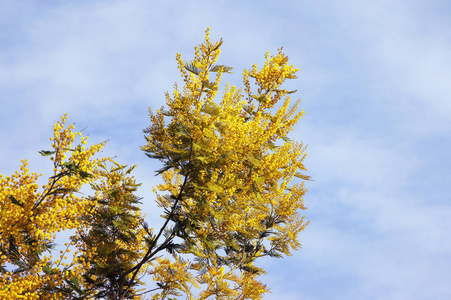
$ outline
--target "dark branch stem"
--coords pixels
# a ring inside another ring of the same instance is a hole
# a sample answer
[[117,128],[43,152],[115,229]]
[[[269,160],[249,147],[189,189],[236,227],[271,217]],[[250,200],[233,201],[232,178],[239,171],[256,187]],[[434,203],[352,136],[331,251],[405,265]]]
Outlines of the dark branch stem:
[[[173,237],[173,236],[168,237],[158,248],[152,251],[156,244],[159,238],[160,238],[168,224],[176,209],[178,204],[182,198],[183,192],[186,185],[188,181],[189,176],[189,172],[187,170],[185,177],[179,193],[174,203],[171,208],[171,211],[162,227],[161,227],[159,232],[148,249],[146,253],[139,263],[135,266],[121,275],[121,279],[125,278],[128,274],[133,273],[130,281],[127,287],[120,297],[121,300],[127,293],[130,289],[138,273],[144,264],[147,262],[159,252],[165,249],[168,243]],[[192,150],[192,143],[190,146],[189,161],[191,160]]]

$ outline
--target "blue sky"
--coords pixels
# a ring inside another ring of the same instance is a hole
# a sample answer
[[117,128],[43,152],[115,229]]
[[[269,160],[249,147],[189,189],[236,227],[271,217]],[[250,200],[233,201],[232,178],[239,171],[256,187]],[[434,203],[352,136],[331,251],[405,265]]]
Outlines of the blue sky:
[[109,141],[104,154],[116,156],[119,162],[138,165],[135,176],[144,184],[140,192],[146,202],[144,207],[149,218],[156,220],[161,212],[155,209],[151,188],[158,180],[153,173],[159,165],[146,158],[139,148],[144,142],[142,131],[148,124],[147,107],[157,108],[164,104],[164,92],[170,90],[179,78],[174,56],[178,52],[187,60],[193,56],[193,47],[203,41],[205,28],[209,25],[213,39],[225,39],[220,62],[233,67],[235,72],[223,79],[240,86],[241,71],[255,63],[261,65],[266,51],[274,53],[282,46],[293,64],[300,68],[299,79],[290,82],[289,87],[297,90],[306,114],[292,133],[292,137],[309,145],[306,166],[315,181],[307,183],[306,217],[312,221],[300,238],[303,248],[287,259],[263,261],[269,273],[263,279],[273,290],[264,299],[451,299],[451,205],[450,201],[451,93],[451,3],[447,1],[180,1],[25,1],[3,0],[0,4],[0,171],[5,176],[19,168],[20,159],[29,158],[31,171],[46,172],[51,166],[36,152],[48,148],[53,124],[66,112],[79,129],[86,127],[92,142]]

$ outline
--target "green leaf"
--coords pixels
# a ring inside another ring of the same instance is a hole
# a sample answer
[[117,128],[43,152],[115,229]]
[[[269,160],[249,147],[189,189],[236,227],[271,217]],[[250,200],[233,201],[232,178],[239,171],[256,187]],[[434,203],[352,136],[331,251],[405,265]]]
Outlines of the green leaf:
[[38,152],[43,156],[49,156],[55,153],[55,151],[50,151],[42,150]]
[[278,148],[279,146],[276,145],[272,142],[268,142],[268,147],[270,150],[274,150]]
[[222,187],[211,182],[207,183],[208,190],[209,189],[215,192],[219,193],[223,192],[223,188]]
[[210,90],[217,90],[218,88],[215,84],[214,82],[210,82],[209,80],[205,80],[202,82],[204,87]]
[[166,116],[173,117],[174,115],[174,113],[169,112],[171,111],[163,110],[162,113],[165,117]]
[[89,173],[84,171],[79,170],[81,171],[76,172],[83,178],[90,178],[93,176]]
[[260,161],[255,158],[250,152],[249,154],[248,152],[247,157],[251,163],[253,165],[257,167],[261,167],[261,165]]
[[186,62],[184,66],[186,70],[187,70],[192,73],[196,75],[199,75],[201,71],[203,70],[195,66],[193,62]]
[[277,194],[278,192],[278,184],[276,182],[272,182],[269,184],[270,188],[269,190]]
[[57,189],[56,189],[48,193],[48,195],[50,195],[60,193],[66,193],[75,191],[72,189],[63,188],[59,188]]
[[53,269],[50,265],[50,263],[47,263],[47,265],[43,266],[42,269],[45,274],[51,275],[53,273]]
[[221,38],[217,45],[210,51],[216,51],[218,48],[219,50],[219,48],[223,43],[223,39]]
[[272,234],[276,234],[276,232],[272,230],[268,230],[261,232],[259,236],[260,240],[261,239],[268,237]]
[[258,176],[260,177],[255,177],[254,180],[257,184],[259,184],[265,181],[266,179],[266,177],[264,176]]
[[233,72],[229,72],[234,68],[223,65],[213,65],[210,69],[211,72],[218,72],[221,68],[223,73],[227,73],[231,74]]
[[130,167],[126,172],[125,174],[129,174],[134,170],[137,165],[133,165],[135,166]]
[[111,172],[115,172],[119,170],[123,169],[128,166],[126,165],[122,166],[119,166],[111,170]]
[[129,229],[122,223],[124,222],[120,221],[112,220],[112,222],[114,226],[122,229],[127,231]]
[[196,158],[201,161],[201,162],[205,164],[209,163],[209,161],[210,161],[208,157],[207,157],[200,156]]
[[102,189],[100,185],[99,184],[91,183],[91,188],[94,190],[100,191]]
[[115,164],[117,167],[121,167],[123,166],[115,161],[112,161],[114,165]]
[[122,211],[122,208],[115,206],[110,206],[110,209],[115,212],[119,214],[122,213],[123,209]]
[[252,95],[252,98],[256,99],[259,103],[260,102],[264,101],[266,97],[264,96],[266,95],[257,95],[259,96],[255,95]]
[[288,94],[292,94],[297,92],[297,90],[289,91],[285,90],[275,89],[276,92],[281,93]]
[[282,59],[279,63],[279,65],[285,65],[287,64],[289,59],[288,56],[284,55]]
[[263,199],[260,193],[256,193],[257,200],[261,203],[263,202]]
[[203,112],[213,116],[218,116],[219,114],[219,109],[216,107],[217,105],[213,103],[211,104],[206,103],[202,106],[201,111],[202,112]]
[[294,176],[299,178],[305,180],[313,181],[310,176],[309,176],[296,172],[296,174],[294,174]]
[[11,204],[12,203],[21,207],[25,206],[24,205],[24,204],[18,201],[14,196],[10,195],[9,198],[11,200]]
[[171,165],[167,165],[165,166],[160,169],[155,171],[156,175],[154,176],[157,176],[163,173],[172,168],[174,167]]
[[71,162],[63,162],[62,165],[64,167],[67,169],[72,172],[76,172],[79,168],[75,163]]
[[283,139],[286,143],[290,143],[291,141],[291,139],[286,136],[284,136],[280,138],[282,138],[282,141]]
[[65,279],[66,283],[70,285],[74,290],[80,294],[85,295],[86,295],[86,292],[82,291],[80,287],[80,282],[78,277],[74,275],[73,275],[71,271],[69,271],[71,276],[70,280],[69,281],[66,277]]

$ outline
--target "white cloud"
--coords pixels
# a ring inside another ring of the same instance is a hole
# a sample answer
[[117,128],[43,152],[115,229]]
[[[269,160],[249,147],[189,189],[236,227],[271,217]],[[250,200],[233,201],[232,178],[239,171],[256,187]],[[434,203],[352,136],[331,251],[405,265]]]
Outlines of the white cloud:
[[392,91],[391,107],[397,110],[397,117],[405,118],[403,130],[416,135],[425,135],[433,133],[450,133],[451,127],[448,121],[451,116],[451,103],[450,99],[451,89],[449,82],[451,75],[451,41],[449,37],[449,23],[438,17],[435,5],[429,2],[415,1],[382,1],[370,3],[349,3],[343,7],[347,9],[351,8],[351,21],[347,28],[359,23],[359,30],[353,33],[360,32],[360,40],[371,48],[370,52],[376,60],[376,64],[368,63],[369,70],[374,73],[374,86],[382,90]]
[[[129,164],[139,163],[135,176],[144,184],[141,191],[149,203],[154,203],[150,186],[156,182],[152,172],[157,167],[137,149],[144,141],[140,130],[147,125],[147,106],[158,107],[163,104],[164,94],[179,79],[174,59],[177,50],[188,60],[195,45],[202,40],[206,26],[210,26],[214,38],[223,36],[225,40],[221,62],[235,67],[235,75],[224,77],[227,81],[241,80],[241,68],[262,62],[264,52],[283,46],[293,63],[301,68],[299,81],[290,82],[290,88],[299,89],[307,113],[294,134],[294,138],[309,144],[306,166],[315,181],[307,184],[310,191],[306,196],[307,218],[313,221],[300,237],[304,247],[291,258],[268,263],[271,273],[266,277],[275,292],[264,299],[306,299],[398,299],[423,298],[446,299],[451,293],[448,285],[450,261],[449,214],[447,171],[451,108],[449,79],[451,72],[449,22],[439,5],[421,1],[386,1],[341,2],[318,1],[313,4],[291,1],[276,4],[263,1],[260,6],[226,1],[210,3],[192,1],[157,4],[146,1],[85,1],[57,5],[21,4],[20,9],[11,1],[2,10],[4,15],[0,39],[8,41],[0,51],[0,123],[4,129],[1,133],[2,172],[17,169],[18,159],[27,157],[39,160],[34,166],[38,170],[45,168],[36,151],[47,148],[51,126],[65,111],[80,129],[87,126],[93,142],[110,139],[104,154],[119,156],[117,161]],[[159,212],[146,205],[150,219],[158,219]]]

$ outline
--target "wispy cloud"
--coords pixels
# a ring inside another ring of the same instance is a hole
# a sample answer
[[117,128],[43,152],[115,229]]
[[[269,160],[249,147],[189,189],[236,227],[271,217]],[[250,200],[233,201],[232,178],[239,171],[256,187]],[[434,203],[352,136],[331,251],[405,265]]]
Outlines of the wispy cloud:
[[[194,45],[201,42],[205,28],[210,25],[213,37],[225,39],[221,62],[235,67],[234,74],[223,79],[239,85],[242,69],[263,61],[265,50],[275,51],[282,45],[293,63],[301,68],[298,80],[289,82],[289,89],[298,89],[306,114],[293,134],[294,138],[309,144],[306,166],[315,181],[307,183],[306,214],[312,221],[300,237],[304,247],[290,258],[264,262],[270,272],[265,278],[275,292],[264,299],[448,299],[451,295],[449,270],[451,266],[449,234],[451,207],[449,203],[450,157],[451,104],[449,79],[451,74],[450,5],[444,1],[344,1],[338,2],[262,1],[257,4],[234,1],[177,1],[161,3],[138,1],[80,1],[68,3],[1,1],[0,6],[0,109],[2,173],[9,173],[16,169],[21,158],[39,158],[36,151],[47,148],[52,124],[66,111],[79,129],[87,127],[93,141],[110,140],[104,154],[117,155],[119,161],[129,164],[139,163],[137,178],[145,184],[141,191],[150,219],[157,219],[160,212],[153,209],[153,195],[149,187],[157,181],[152,171],[158,167],[138,150],[143,141],[141,129],[147,126],[147,106],[160,107],[164,102],[164,94],[179,78],[174,58],[177,51],[189,60]],[[38,170],[45,168],[45,161],[29,163]]]

